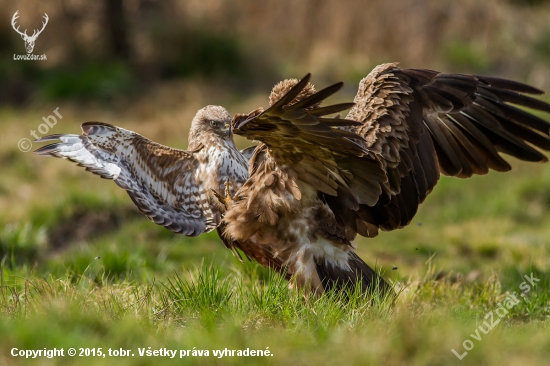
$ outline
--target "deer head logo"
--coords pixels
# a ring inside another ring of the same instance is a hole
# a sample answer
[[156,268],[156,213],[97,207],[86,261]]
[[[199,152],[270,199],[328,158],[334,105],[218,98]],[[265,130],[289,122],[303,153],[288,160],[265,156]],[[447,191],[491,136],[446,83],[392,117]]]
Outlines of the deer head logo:
[[19,31],[19,25],[16,29],[16,19],[20,18],[17,10],[16,13],[13,15],[11,23],[13,28],[17,33],[21,35],[25,43],[25,47],[28,54],[32,53],[36,40],[38,36],[44,29],[47,24],[49,19],[46,12],[44,16],[45,21],[44,21],[41,29],[36,31],[36,28],[31,36],[27,35],[26,30],[23,32]]

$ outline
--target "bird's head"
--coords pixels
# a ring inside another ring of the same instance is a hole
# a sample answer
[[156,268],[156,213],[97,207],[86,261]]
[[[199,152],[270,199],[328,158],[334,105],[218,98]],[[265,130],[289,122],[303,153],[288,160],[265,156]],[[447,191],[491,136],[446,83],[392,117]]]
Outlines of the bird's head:
[[[269,104],[270,106],[274,104],[278,101],[294,87],[300,80],[292,78],[294,79],[287,79],[280,82],[274,86],[269,97]],[[308,82],[307,84],[294,99],[294,100],[286,106],[290,106],[316,93],[314,85]],[[320,103],[319,104],[314,107],[319,107]]]
[[230,126],[231,124],[231,117],[229,113],[224,107],[209,105],[199,110],[192,121],[191,128],[189,134],[189,141],[195,140],[201,137],[214,135],[225,140],[233,138]]

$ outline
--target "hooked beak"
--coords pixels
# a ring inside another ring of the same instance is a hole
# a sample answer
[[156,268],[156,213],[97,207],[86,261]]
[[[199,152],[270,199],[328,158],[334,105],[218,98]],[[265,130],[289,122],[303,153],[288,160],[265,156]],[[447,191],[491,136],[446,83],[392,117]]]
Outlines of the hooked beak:
[[259,115],[264,111],[263,108],[259,108],[247,114],[236,114],[233,118],[232,123],[232,127],[235,132],[236,130],[236,134],[239,134],[240,129],[242,128],[249,122]]
[[232,124],[228,123],[224,125],[224,129],[225,133],[229,136],[231,135],[231,125]]

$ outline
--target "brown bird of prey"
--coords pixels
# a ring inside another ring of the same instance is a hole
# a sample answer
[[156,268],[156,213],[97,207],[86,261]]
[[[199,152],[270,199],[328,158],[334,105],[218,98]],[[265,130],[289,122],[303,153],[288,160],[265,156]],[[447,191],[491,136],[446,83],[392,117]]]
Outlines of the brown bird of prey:
[[[360,283],[364,291],[377,284],[384,290],[388,286],[355,254],[352,242],[357,236],[375,237],[379,230],[393,230],[408,225],[422,202],[432,190],[441,174],[465,178],[492,170],[507,171],[512,168],[498,153],[505,153],[525,161],[546,162],[547,158],[536,149],[550,150],[550,123],[511,105],[517,105],[550,112],[550,105],[523,94],[543,94],[540,90],[514,81],[470,75],[438,73],[430,70],[400,69],[394,63],[377,66],[361,83],[354,102],[321,107],[323,100],[341,88],[341,83],[316,92],[307,79],[285,81],[276,86],[270,98],[271,106],[265,111],[257,110],[247,115],[237,115],[233,121],[233,133],[260,141],[250,161],[250,177],[234,198],[225,200],[227,210],[224,216],[224,240],[227,246],[240,249],[250,258],[285,275],[300,287],[319,293],[328,288]],[[326,117],[351,107],[346,119]]]
[[175,232],[190,236],[197,236],[204,232],[211,231],[219,226],[222,213],[218,202],[211,190],[223,190],[227,185],[235,192],[248,178],[248,162],[235,146],[230,127],[231,118],[227,110],[219,106],[208,106],[198,111],[192,122],[189,134],[189,143],[187,151],[167,147],[153,142],[134,132],[108,124],[97,122],[87,122],[82,125],[82,135],[53,135],[44,137],[36,141],[61,141],[35,150],[37,154],[65,158],[77,163],[93,173],[112,180],[127,192],[137,208],[153,222]]

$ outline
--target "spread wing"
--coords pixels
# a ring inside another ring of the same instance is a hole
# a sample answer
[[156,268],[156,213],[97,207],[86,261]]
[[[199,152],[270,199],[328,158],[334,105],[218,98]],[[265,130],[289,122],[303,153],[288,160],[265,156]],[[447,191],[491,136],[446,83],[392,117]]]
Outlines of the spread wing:
[[210,204],[210,190],[200,185],[194,177],[199,163],[191,151],[178,150],[155,143],[134,132],[99,122],[87,122],[82,125],[83,135],[54,135],[43,137],[37,141],[61,141],[36,150],[37,154],[65,158],[77,163],[87,170],[104,178],[114,180],[121,188],[125,189],[139,210],[152,221],[175,232],[190,236],[196,236],[215,229],[221,221],[218,208]]
[[[394,64],[384,64],[374,69],[360,84],[354,107],[350,111],[346,118],[362,122],[361,126],[345,127],[365,137],[368,149],[380,157],[388,176],[389,196],[372,207],[362,207],[359,213],[363,220],[385,230],[390,230],[407,225],[416,213],[418,206],[431,191],[442,174],[464,178],[477,174],[485,174],[491,169],[498,171],[507,171],[512,168],[498,153],[506,153],[524,161],[546,162],[547,158],[538,149],[550,150],[550,123],[509,104],[510,103],[550,113],[550,105],[523,94],[542,94],[541,90],[519,83],[502,79],[460,74],[445,74],[428,70],[400,69]],[[349,212],[340,212],[344,217]]]
[[[272,169],[284,170],[290,177],[289,182],[297,180],[308,184],[318,191],[330,196],[337,196],[349,209],[357,209],[361,204],[374,205],[382,191],[381,182],[386,182],[386,176],[378,159],[361,146],[362,139],[356,134],[339,128],[343,126],[359,125],[358,122],[337,118],[327,118],[326,116],[349,108],[354,104],[348,103],[319,107],[322,101],[339,90],[344,83],[336,84],[305,97],[304,93],[310,77],[309,73],[266,111],[258,110],[247,116],[236,115],[232,125],[234,133],[261,142],[255,155],[260,156],[267,151],[276,164]],[[269,186],[275,178],[266,173],[262,184]],[[297,199],[301,193],[293,187],[287,187]],[[250,163],[252,167],[251,178],[254,176],[255,156]],[[252,184],[248,181],[245,186]]]

